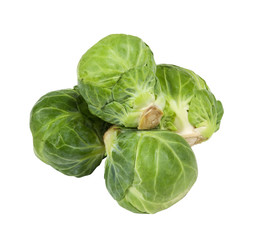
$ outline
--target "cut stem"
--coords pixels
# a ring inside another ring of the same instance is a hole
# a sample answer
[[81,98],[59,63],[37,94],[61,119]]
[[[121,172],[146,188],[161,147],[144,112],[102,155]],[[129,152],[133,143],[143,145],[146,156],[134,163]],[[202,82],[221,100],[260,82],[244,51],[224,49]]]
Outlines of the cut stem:
[[106,151],[108,156],[112,155],[111,154],[111,151],[112,145],[115,139],[116,139],[117,133],[119,129],[119,127],[115,125],[114,125],[110,127],[104,134],[103,138],[105,146]]
[[191,146],[198,144],[206,140],[208,140],[202,136],[198,131],[194,131],[191,133],[185,133],[187,134],[180,132],[177,133],[184,138],[188,143]]
[[144,130],[147,129],[152,129],[158,126],[163,115],[163,114],[162,110],[157,107],[156,105],[151,105],[153,106],[150,106],[144,110],[140,118],[138,129]]

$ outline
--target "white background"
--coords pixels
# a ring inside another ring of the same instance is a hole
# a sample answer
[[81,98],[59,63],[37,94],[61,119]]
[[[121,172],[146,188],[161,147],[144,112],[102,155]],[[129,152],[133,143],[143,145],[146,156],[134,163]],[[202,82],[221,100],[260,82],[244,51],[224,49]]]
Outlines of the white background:
[[[211,239],[273,239],[273,159],[272,154],[273,134],[272,130],[273,116],[272,112],[273,25],[273,9],[269,1],[219,1],[147,1],[79,1],[28,1],[4,1],[0,2],[0,79],[1,83],[0,138],[0,239],[6,240],[13,239],[120,239]],[[49,91],[72,87],[77,84],[76,69],[78,61],[83,53],[100,39],[111,33],[124,33],[139,36],[152,48],[157,63],[172,63],[193,70],[205,79],[216,97],[222,101],[225,111],[220,130],[207,142],[194,147],[199,167],[199,176],[193,188],[185,198],[170,208],[153,215],[144,215],[134,214],[119,207],[106,190],[103,177],[104,163],[91,175],[80,179],[65,176],[38,160],[33,153],[32,138],[29,128],[29,112],[38,98]]]

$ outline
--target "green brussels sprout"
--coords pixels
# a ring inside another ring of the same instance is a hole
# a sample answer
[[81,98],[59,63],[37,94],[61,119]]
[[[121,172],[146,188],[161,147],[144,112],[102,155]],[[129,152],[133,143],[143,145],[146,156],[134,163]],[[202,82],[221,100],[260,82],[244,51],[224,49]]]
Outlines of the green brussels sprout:
[[156,74],[160,82],[162,93],[166,99],[166,103],[163,117],[160,124],[160,129],[170,130],[176,132],[186,139],[191,146],[195,144],[200,143],[210,138],[212,134],[218,130],[220,126],[220,122],[223,115],[223,107],[221,102],[216,100],[214,96],[211,92],[206,83],[202,78],[193,72],[187,69],[172,65],[163,64],[157,66],[157,70]]
[[159,130],[141,131],[113,126],[104,134],[104,140],[106,148],[107,156],[105,168],[105,176],[106,186],[109,192],[119,205],[130,211],[137,213],[155,213],[171,206],[184,197],[188,192],[196,180],[197,176],[197,166],[194,154],[187,142],[180,136],[173,132]]
[[114,34],[106,37],[101,40],[88,50],[81,58],[78,65],[78,84],[80,93],[84,98],[88,105],[90,112],[107,122],[122,126],[143,129],[148,129],[156,127],[159,123],[163,113],[162,112],[165,102],[164,98],[160,96],[160,90],[155,73],[156,73],[156,65],[154,61],[153,54],[149,47],[140,38],[133,36],[121,34]]
[[67,89],[48,93],[40,98],[31,111],[30,122],[30,127],[33,137],[34,151],[37,157],[44,162],[50,165],[57,170],[67,175],[79,177],[91,174],[94,170],[101,162],[105,154],[105,149],[103,141],[103,135],[108,125],[96,117],[91,115],[86,104],[81,96],[76,89]]

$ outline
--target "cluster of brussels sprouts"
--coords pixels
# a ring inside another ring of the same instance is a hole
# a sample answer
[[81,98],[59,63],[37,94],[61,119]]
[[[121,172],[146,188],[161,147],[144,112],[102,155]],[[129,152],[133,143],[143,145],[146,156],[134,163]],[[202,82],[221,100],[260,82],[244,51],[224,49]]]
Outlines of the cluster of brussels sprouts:
[[164,64],[156,66],[152,52],[147,44],[137,37],[123,34],[113,34],[102,39],[87,51],[82,57],[78,65],[78,85],[72,89],[68,89],[50,92],[40,98],[31,111],[30,126],[33,137],[34,150],[37,157],[57,170],[67,175],[79,177],[91,174],[101,162],[106,154],[105,173],[106,187],[114,199],[123,207],[133,212],[140,213],[155,213],[169,207],[184,197],[197,179],[197,166],[195,157],[191,147],[210,138],[212,134],[218,130],[223,113],[223,108],[221,102],[216,100],[204,80],[192,71],[177,66]]

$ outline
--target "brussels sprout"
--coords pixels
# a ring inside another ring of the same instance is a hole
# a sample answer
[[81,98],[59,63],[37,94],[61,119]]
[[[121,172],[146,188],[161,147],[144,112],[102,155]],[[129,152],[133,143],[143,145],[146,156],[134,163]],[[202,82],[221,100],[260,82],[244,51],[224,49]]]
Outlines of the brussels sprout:
[[164,111],[164,116],[161,121],[160,126],[161,129],[175,131],[186,139],[191,146],[204,141],[211,137],[211,135],[219,129],[221,119],[223,115],[223,108],[221,102],[216,100],[214,96],[209,89],[205,81],[200,76],[189,70],[177,66],[163,64],[157,66],[157,72],[156,74],[160,82],[162,92],[166,100],[166,105]]
[[76,90],[67,89],[48,93],[39,99],[31,111],[30,126],[33,137],[34,151],[38,158],[64,174],[72,176],[81,177],[92,173],[96,167],[100,164],[105,154],[105,149],[102,137],[108,125],[98,118],[93,116],[89,113],[87,105]]
[[104,139],[107,155],[105,170],[106,187],[114,199],[123,207],[135,213],[155,213],[171,206],[186,195],[196,180],[197,176],[197,166],[194,154],[187,142],[180,136],[173,132],[157,130],[143,131],[139,131],[131,129],[126,129],[113,126],[104,134]]
[[156,69],[156,65],[154,61],[153,54],[149,47],[140,38],[133,36],[121,34],[115,34],[105,37],[88,50],[82,57],[78,65],[78,84],[80,92],[88,104],[89,109],[91,113],[110,123],[127,127],[137,127],[140,129],[148,129],[156,127],[159,124],[165,102],[164,98],[160,96],[159,86],[155,75]]

